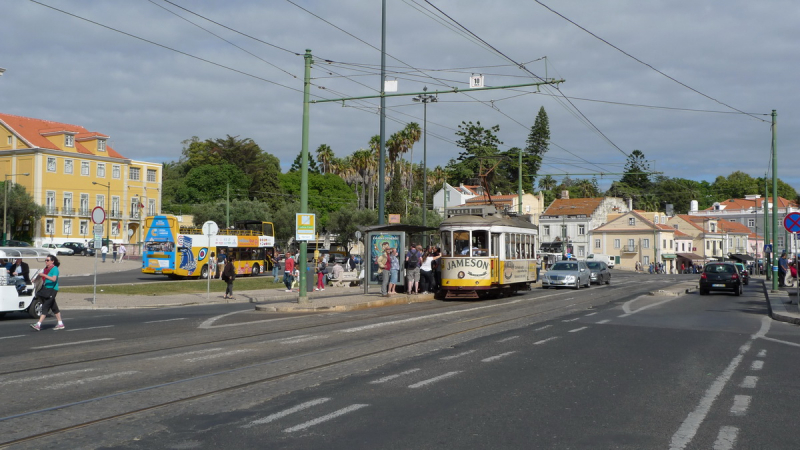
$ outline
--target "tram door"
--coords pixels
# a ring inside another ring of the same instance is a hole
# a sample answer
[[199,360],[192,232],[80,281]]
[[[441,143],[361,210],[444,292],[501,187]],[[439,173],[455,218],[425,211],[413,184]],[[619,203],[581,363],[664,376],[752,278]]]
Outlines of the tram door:
[[492,281],[496,283],[499,282],[499,259],[501,246],[500,245],[500,233],[491,233],[490,257],[492,257],[491,268],[491,275]]

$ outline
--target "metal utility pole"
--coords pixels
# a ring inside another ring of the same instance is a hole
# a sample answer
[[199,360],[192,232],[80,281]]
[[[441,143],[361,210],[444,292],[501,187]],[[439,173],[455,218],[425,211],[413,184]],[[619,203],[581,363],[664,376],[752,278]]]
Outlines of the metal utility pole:
[[[777,114],[776,110],[772,110],[772,187],[773,209],[772,220],[773,240],[773,244],[775,240],[774,238],[777,233],[778,220],[777,215],[778,210],[777,193]],[[778,289],[778,279],[776,275],[778,274],[778,249],[773,245],[773,271],[772,290],[775,291]]]
[[[304,57],[305,65],[304,80],[302,132],[301,169],[301,188],[300,213],[308,213],[308,164],[309,160],[308,151],[309,113],[310,77],[312,59],[311,50],[307,49]],[[300,251],[298,257],[300,275],[299,284],[299,296],[298,303],[303,304],[308,303],[307,288],[306,277],[307,279],[307,241],[303,239],[300,243]]]
[[[423,131],[423,207],[422,214],[423,226],[427,226],[427,145],[427,104],[430,102],[437,102],[438,98],[433,95],[423,93],[412,98],[412,101],[418,102],[422,102],[424,106]],[[427,233],[425,233],[423,237],[423,243],[426,248],[428,244],[427,239]],[[427,87],[423,87],[423,91],[427,92]]]
[[382,23],[381,46],[381,69],[380,84],[380,134],[378,191],[379,199],[378,220],[379,225],[385,224],[385,128],[386,107],[385,90],[386,62],[386,0],[382,0]]
[[764,182],[765,180],[765,194],[763,206],[764,206],[764,225],[765,229],[764,236],[764,245],[765,249],[763,262],[767,280],[772,280],[772,261],[771,257],[774,249],[769,252],[766,251],[766,245],[770,244],[769,214],[769,197],[767,183],[767,175],[765,172]]
[[523,211],[522,204],[522,150],[520,148],[518,158],[518,213],[521,217]]

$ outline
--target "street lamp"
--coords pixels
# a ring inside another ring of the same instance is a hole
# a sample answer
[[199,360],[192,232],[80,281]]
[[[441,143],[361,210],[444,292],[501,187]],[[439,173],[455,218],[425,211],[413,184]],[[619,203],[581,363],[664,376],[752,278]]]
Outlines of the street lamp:
[[[110,215],[110,211],[108,211],[108,206],[106,212],[107,230],[107,243],[110,243],[110,232],[111,226]],[[106,202],[109,202],[106,204],[110,204],[110,184],[104,184],[94,181],[93,180],[92,184],[101,186],[107,188],[108,192]]]
[[[9,191],[8,188],[8,178],[12,176],[29,176],[31,173],[21,173],[17,174],[4,174],[4,216],[3,222],[4,226],[3,233],[3,246],[6,246],[7,242],[8,229],[7,222],[7,199]],[[0,71],[0,76],[2,73]]]
[[[426,164],[427,160],[427,103],[432,102],[438,102],[438,96],[423,93],[412,98],[412,101],[417,102],[422,102],[424,106],[423,138],[423,210],[422,212],[423,226],[427,226],[426,214],[427,210],[427,168]],[[423,234],[423,244],[427,247],[427,234]],[[427,86],[423,87],[423,92],[427,91]]]

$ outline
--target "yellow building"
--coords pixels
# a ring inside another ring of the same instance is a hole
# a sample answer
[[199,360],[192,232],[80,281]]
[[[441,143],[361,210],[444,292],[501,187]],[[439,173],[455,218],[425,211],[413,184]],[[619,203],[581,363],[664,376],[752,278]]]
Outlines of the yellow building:
[[668,217],[662,213],[647,212],[634,210],[623,214],[609,214],[608,218],[609,222],[591,231],[592,253],[605,254],[620,258],[615,267],[633,271],[639,262],[645,270],[652,263],[660,263],[664,265],[668,273],[672,273],[676,270],[675,229],[667,224]]
[[[161,164],[130,160],[121,155],[108,145],[109,136],[101,133],[91,132],[80,126],[0,113],[0,174],[10,182],[23,185],[36,203],[47,208],[40,222],[32,225],[34,245],[72,241],[83,242],[92,238],[93,224],[91,218],[92,209],[100,205],[106,212],[103,237],[109,236],[114,243],[137,244],[141,239],[141,228],[143,216],[159,213],[161,204]],[[10,230],[10,239],[32,224],[18,224],[16,230]]]

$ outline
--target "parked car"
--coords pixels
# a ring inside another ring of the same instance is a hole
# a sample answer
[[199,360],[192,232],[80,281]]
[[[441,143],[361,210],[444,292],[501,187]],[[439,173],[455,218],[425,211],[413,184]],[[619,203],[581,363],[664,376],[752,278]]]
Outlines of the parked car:
[[75,255],[87,255],[87,250],[86,246],[82,243],[78,242],[67,242],[62,245],[65,247],[71,248],[74,252]]
[[51,243],[42,244],[42,248],[50,249],[58,255],[74,255],[74,250],[68,247]]
[[586,265],[590,272],[590,279],[592,283],[600,284],[604,283],[606,284],[610,284],[611,277],[611,273],[608,266],[604,262],[594,261],[587,261]]
[[557,287],[567,286],[578,290],[581,286],[590,287],[591,281],[591,274],[584,261],[559,261],[554,264],[545,274],[542,278],[542,288]]
[[699,291],[700,295],[707,295],[712,291],[720,291],[733,292],[735,296],[740,296],[743,291],[743,281],[738,269],[734,263],[728,262],[715,262],[706,264],[701,275],[699,285]]
[[7,240],[7,246],[10,247],[31,247],[31,244],[28,243],[23,241],[15,240]]
[[749,270],[745,267],[743,263],[734,263],[737,267],[739,270],[744,285],[749,285],[749,281],[750,277]]

